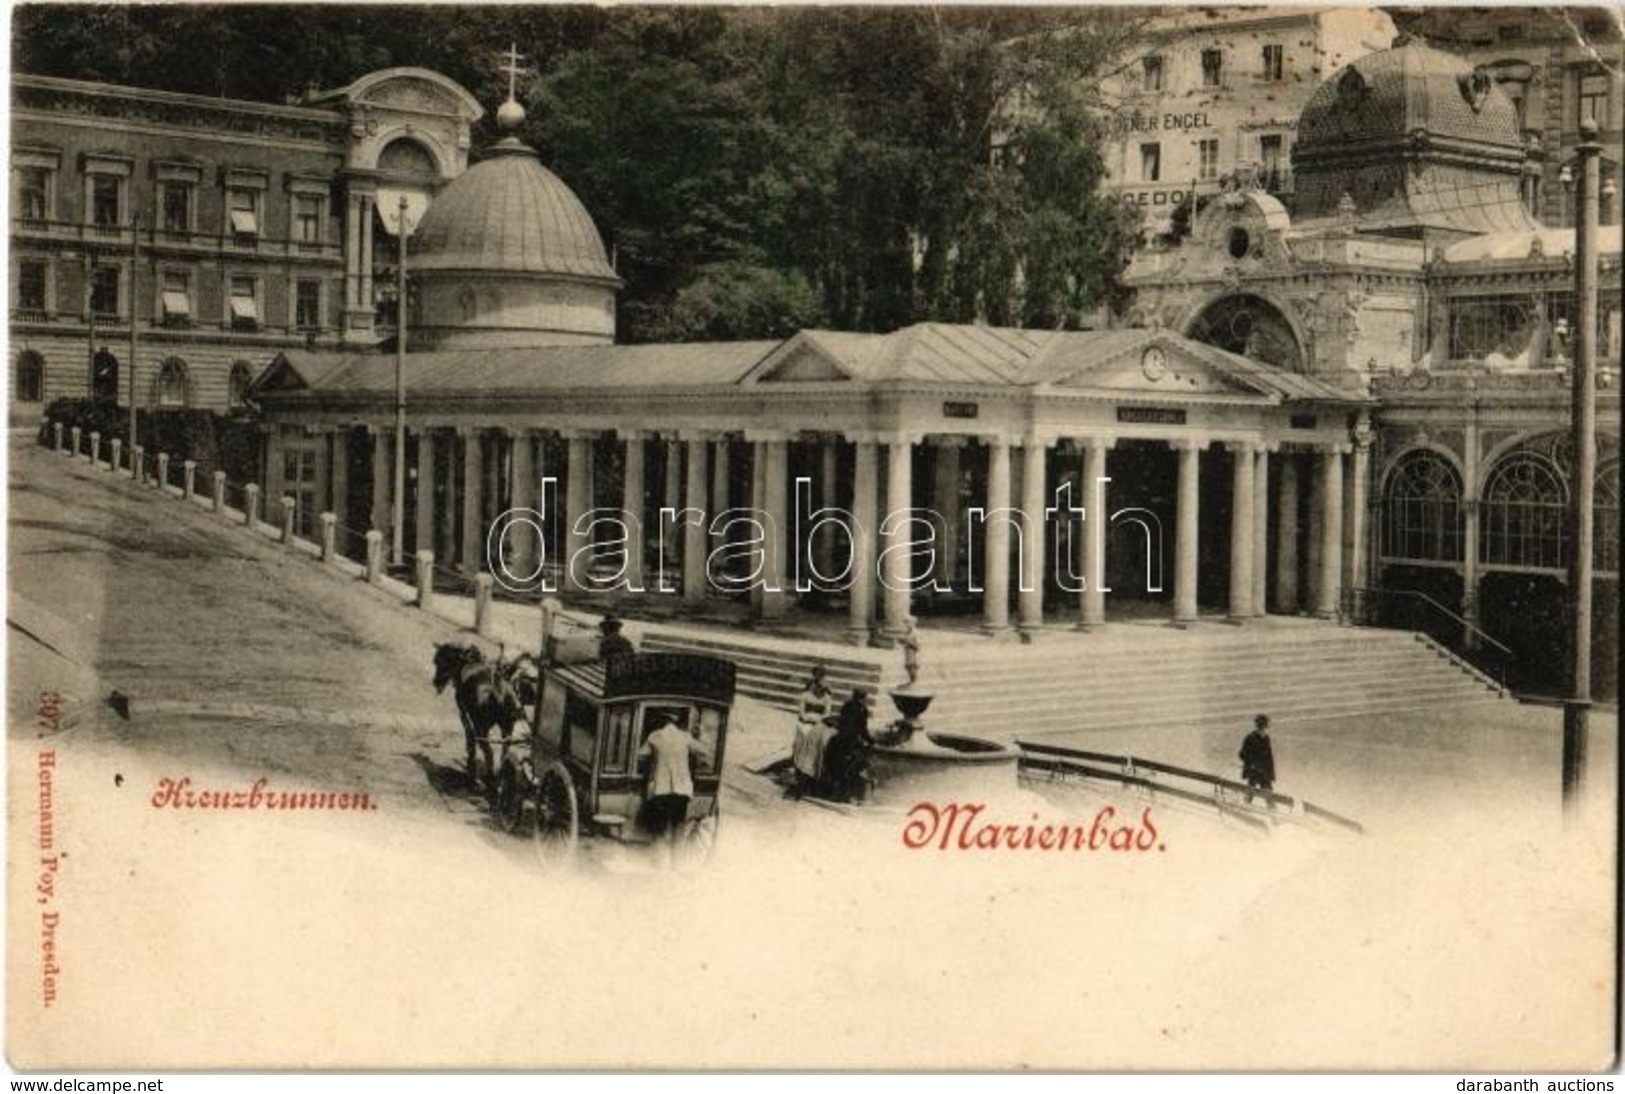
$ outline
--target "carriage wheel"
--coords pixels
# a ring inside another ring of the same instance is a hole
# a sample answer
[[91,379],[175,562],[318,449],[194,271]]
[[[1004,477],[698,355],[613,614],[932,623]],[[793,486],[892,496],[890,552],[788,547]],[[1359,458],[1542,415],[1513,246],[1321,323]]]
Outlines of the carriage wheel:
[[494,809],[502,829],[509,834],[517,834],[521,828],[532,782],[527,771],[521,765],[509,763],[504,766],[499,777]]
[[535,805],[532,817],[532,833],[537,856],[547,868],[556,868],[564,865],[573,857],[579,830],[577,799],[572,781],[561,763],[555,761],[543,771],[537,783],[534,798]]
[[675,850],[675,863],[678,869],[684,871],[699,871],[708,866],[714,857],[720,831],[720,805],[717,798],[713,797],[708,811],[704,815],[686,819]]

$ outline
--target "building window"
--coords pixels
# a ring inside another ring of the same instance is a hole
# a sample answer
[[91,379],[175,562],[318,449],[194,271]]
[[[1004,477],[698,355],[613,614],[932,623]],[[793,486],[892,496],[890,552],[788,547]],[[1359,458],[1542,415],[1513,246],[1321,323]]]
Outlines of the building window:
[[52,173],[48,168],[36,166],[24,166],[18,170],[17,214],[21,220],[40,222],[50,220],[50,193]]
[[260,233],[259,203],[257,191],[244,188],[233,188],[228,191],[227,211],[230,231],[236,242],[250,244],[256,242]]
[[1612,128],[1613,124],[1608,111],[1608,97],[1610,78],[1606,75],[1583,75],[1579,76],[1578,95],[1578,120],[1582,122],[1587,119],[1593,119],[1601,126]]
[[1281,81],[1284,77],[1284,47],[1279,44],[1267,44],[1262,47],[1262,79],[1271,82]]
[[1560,570],[1565,565],[1567,490],[1558,468],[1547,459],[1529,452],[1516,452],[1499,461],[1486,486],[1483,503],[1482,561],[1486,564]]
[[1198,177],[1205,180],[1215,178],[1218,172],[1219,141],[1215,139],[1203,139],[1198,142],[1199,162],[1199,172]]
[[318,330],[321,326],[321,282],[313,279],[301,279],[295,285],[295,307],[294,326],[300,330]]
[[48,262],[41,260],[23,260],[18,263],[16,302],[16,307],[19,311],[44,313],[47,308],[47,294]]
[[165,360],[161,365],[155,381],[156,402],[161,407],[184,407],[188,405],[189,380],[187,367],[181,359],[172,357]]
[[94,226],[103,228],[116,227],[121,223],[121,202],[123,187],[122,179],[114,176],[98,175],[91,177],[91,221]]
[[1160,144],[1156,143],[1141,144],[1140,150],[1141,156],[1141,177],[1142,181],[1152,182],[1160,180]]
[[17,363],[16,396],[18,401],[35,403],[44,401],[45,362],[42,355],[35,351],[30,350],[20,353]]
[[189,233],[193,226],[193,190],[191,186],[181,183],[169,182],[162,185],[161,225],[164,231],[172,233]]
[[301,245],[319,245],[322,241],[322,198],[316,195],[296,194],[293,199],[293,216],[294,240]]
[[1217,87],[1221,85],[1223,72],[1223,59],[1222,50],[1215,48],[1201,50],[1202,87]]
[[1416,451],[1402,458],[1389,477],[1383,503],[1382,552],[1386,558],[1429,561],[1460,561],[1463,556],[1463,522],[1461,481],[1454,467],[1439,454],[1428,451]]
[[188,325],[192,316],[190,275],[186,271],[168,270],[163,273],[161,288],[161,312],[163,322],[168,325]]
[[230,325],[236,330],[256,330],[259,325],[259,314],[257,296],[257,282],[254,277],[245,275],[234,275],[229,280],[229,293],[228,304]]
[[116,356],[103,346],[92,358],[92,398],[99,402],[116,404],[119,394],[119,362]]
[[1285,169],[1284,138],[1280,135],[1261,135],[1259,143],[1259,167],[1260,183],[1269,193],[1278,193],[1286,188],[1287,176]]
[[1164,65],[1163,58],[1159,55],[1149,55],[1142,59],[1142,90],[1149,92],[1161,92],[1164,88]]
[[245,361],[240,360],[232,363],[228,384],[228,407],[233,410],[246,407],[246,395],[253,378],[252,367]]
[[120,314],[120,302],[121,270],[116,266],[97,265],[91,270],[90,311],[94,317],[100,319],[116,319]]

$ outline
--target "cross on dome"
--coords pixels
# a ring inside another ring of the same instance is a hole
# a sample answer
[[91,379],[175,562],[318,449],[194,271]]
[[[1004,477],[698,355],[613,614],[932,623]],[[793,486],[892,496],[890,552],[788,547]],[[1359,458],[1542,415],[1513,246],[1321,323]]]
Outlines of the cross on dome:
[[524,121],[525,111],[516,98],[516,77],[525,70],[521,68],[519,63],[523,58],[517,53],[516,44],[510,42],[510,48],[502,57],[505,63],[499,66],[499,71],[508,75],[508,96],[506,101],[499,106],[496,116],[497,123],[503,129],[514,130]]

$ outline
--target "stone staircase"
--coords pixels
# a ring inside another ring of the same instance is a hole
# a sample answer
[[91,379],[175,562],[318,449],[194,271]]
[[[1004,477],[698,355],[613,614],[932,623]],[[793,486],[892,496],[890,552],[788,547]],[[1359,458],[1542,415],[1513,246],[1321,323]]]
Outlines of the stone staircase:
[[[1088,636],[1056,631],[1029,645],[970,638],[938,642],[926,633],[922,685],[937,694],[927,720],[934,730],[974,733],[1001,739],[1086,730],[1246,724],[1257,711],[1290,723],[1345,717],[1373,717],[1508,698],[1500,687],[1430,639],[1409,632],[1341,627],[1331,623],[1292,620],[1240,628],[1203,625],[1183,631],[1150,627],[1123,627]],[[900,660],[893,652],[690,631],[647,633],[643,649],[680,650],[726,656],[738,664],[739,693],[790,710],[815,663],[826,664],[837,697],[859,684],[873,688],[895,684]],[[882,698],[876,716],[888,720],[891,708]]]

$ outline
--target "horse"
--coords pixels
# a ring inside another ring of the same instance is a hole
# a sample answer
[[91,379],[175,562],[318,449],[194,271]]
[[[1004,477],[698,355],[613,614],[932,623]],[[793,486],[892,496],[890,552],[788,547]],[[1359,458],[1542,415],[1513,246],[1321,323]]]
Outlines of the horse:
[[467,779],[472,786],[479,787],[481,768],[476,765],[476,748],[482,761],[489,790],[493,784],[496,762],[489,734],[493,726],[500,727],[504,756],[512,735],[513,725],[524,717],[524,692],[529,692],[534,703],[534,682],[518,674],[519,665],[534,660],[529,654],[522,654],[509,663],[500,654],[494,663],[487,662],[483,653],[475,646],[444,643],[435,645],[433,686],[438,694],[449,685],[454,685],[454,698],[465,733]]

